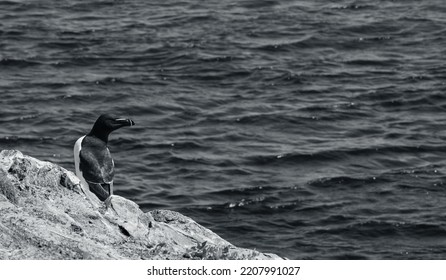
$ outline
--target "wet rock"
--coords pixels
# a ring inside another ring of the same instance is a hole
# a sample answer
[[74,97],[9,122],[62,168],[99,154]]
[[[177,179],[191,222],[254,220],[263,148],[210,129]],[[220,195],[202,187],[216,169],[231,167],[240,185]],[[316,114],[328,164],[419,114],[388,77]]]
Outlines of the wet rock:
[[253,250],[236,247],[191,219],[176,212],[165,210],[159,210],[143,213],[137,204],[120,196],[112,196],[109,207],[96,201],[91,201],[83,192],[78,178],[71,172],[59,166],[24,155],[18,151],[5,150],[0,152],[0,259],[281,259],[278,255],[266,254]]

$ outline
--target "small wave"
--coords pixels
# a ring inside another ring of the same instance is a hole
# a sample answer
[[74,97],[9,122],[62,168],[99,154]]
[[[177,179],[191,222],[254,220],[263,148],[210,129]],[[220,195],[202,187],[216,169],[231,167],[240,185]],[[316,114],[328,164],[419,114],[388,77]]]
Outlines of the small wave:
[[440,145],[421,145],[417,146],[381,146],[360,148],[333,150],[327,150],[311,153],[292,153],[277,155],[254,155],[245,157],[245,159],[248,163],[256,165],[269,165],[298,164],[306,164],[312,161],[337,161],[351,157],[369,157],[377,154],[382,155],[410,153],[424,153],[431,152],[435,153],[442,152],[446,152],[446,146]]
[[24,30],[1,30],[0,33],[1,35],[5,36],[5,40],[7,38],[14,38],[16,36],[22,36],[26,34],[26,31]]
[[370,221],[357,223],[351,225],[344,229],[340,228],[334,230],[334,232],[351,235],[356,238],[372,238],[379,237],[379,238],[396,236],[405,238],[409,237],[420,238],[431,238],[433,237],[440,238],[446,234],[446,230],[443,226],[435,224],[416,223],[400,222],[390,222]]
[[30,145],[38,143],[52,143],[57,139],[54,137],[50,137],[46,136],[40,137],[31,137],[33,136],[27,137],[21,137],[13,135],[11,136],[5,136],[1,138],[0,139],[0,143],[3,144],[8,145],[12,144],[17,145]]
[[6,58],[2,58],[0,61],[0,66],[11,67],[19,67],[21,68],[39,65],[42,64],[38,62],[25,59]]
[[372,66],[387,67],[396,66],[400,64],[401,62],[400,60],[388,59],[377,59],[373,60],[369,59],[356,59],[352,60],[349,60],[344,62],[344,63],[352,65],[363,66]]
[[310,117],[288,114],[280,113],[282,114],[276,113],[249,113],[249,115],[242,115],[236,118],[236,122],[240,124],[263,125],[269,125],[274,124],[287,125],[285,124],[297,125],[305,123],[310,119]]
[[69,8],[70,11],[79,12],[91,12],[92,10],[110,7],[117,5],[121,5],[124,1],[116,0],[98,0],[91,3],[76,2],[70,5]]
[[219,62],[227,62],[240,61],[245,60],[245,57],[240,56],[228,55],[213,55],[203,54],[199,54],[198,59],[199,60],[203,62],[212,62],[210,63]]
[[306,35],[301,38],[297,40],[291,41],[287,41],[278,39],[272,42],[265,42],[261,41],[257,43],[250,41],[249,46],[254,49],[273,53],[288,52],[310,48],[317,48],[332,47],[331,43],[324,38],[316,35]]
[[238,166],[231,160],[227,159],[217,159],[210,157],[209,158],[203,157],[189,157],[177,155],[170,155],[170,157],[166,160],[170,164],[174,164],[180,166],[203,165],[207,166],[211,169],[220,168],[225,168]]
[[194,150],[199,150],[203,151],[208,149],[208,147],[204,145],[204,143],[200,141],[176,141],[172,143],[171,142],[170,146],[176,149],[185,150],[183,151]]
[[387,174],[396,175],[406,174],[421,175],[432,175],[434,174],[439,175],[443,175],[443,172],[441,171],[443,166],[442,165],[434,164],[429,164],[429,165],[417,167],[413,167],[409,169],[400,169],[388,172]]
[[248,196],[261,194],[270,193],[274,193],[277,189],[271,186],[256,186],[254,187],[237,188],[231,189],[226,189],[214,192],[213,194],[220,196],[231,197],[241,195]]
[[[15,114],[13,115],[9,114],[5,114],[0,122],[6,122],[15,123],[20,122],[25,120],[36,119],[41,116],[43,115],[39,113],[35,113],[33,114],[19,115]],[[17,136],[12,136],[15,137],[19,137]]]
[[339,185],[349,188],[367,187],[371,184],[379,184],[389,182],[389,180],[383,177],[375,176],[368,177],[362,178],[357,178],[345,176],[338,176],[336,177],[321,178],[313,181],[308,182],[309,186],[320,188],[327,187],[331,187]]
[[269,8],[280,4],[280,1],[272,0],[264,0],[260,1],[252,0],[245,0],[241,1],[241,6],[245,8],[254,8],[256,9],[268,7]]
[[218,81],[222,83],[226,81],[237,79],[242,79],[251,76],[252,72],[250,70],[239,68],[235,68],[231,67],[231,69],[223,68],[217,68],[219,69],[214,68],[210,69],[204,67],[201,65],[195,70],[197,71],[192,71],[187,73],[183,73],[176,77],[180,77],[183,79],[188,78],[186,79],[191,79],[201,81],[208,81],[212,82],[214,81]]
[[359,4],[350,4],[348,5],[340,5],[332,6],[331,9],[338,10],[359,10],[372,9],[376,9],[376,7],[375,5]]
[[227,204],[228,209],[229,208],[242,207],[249,206],[247,205],[258,203],[263,201],[266,199],[263,197],[259,197],[255,199],[242,199],[239,201],[235,202],[231,202]]
[[0,1],[0,6],[12,6],[20,5],[24,4],[20,1],[13,1],[4,0]]
[[359,37],[357,40],[361,42],[374,41],[386,41],[391,40],[394,38],[391,36],[387,36],[383,35],[381,36],[375,36]]
[[356,217],[351,215],[335,214],[330,215],[330,216],[319,221],[319,223],[324,225],[341,224],[349,224],[355,221],[356,219]]
[[65,50],[70,49],[76,49],[84,47],[86,45],[82,42],[78,41],[74,38],[70,39],[65,39],[57,41],[48,41],[37,44],[37,48],[48,49],[46,48],[59,50],[61,49]]

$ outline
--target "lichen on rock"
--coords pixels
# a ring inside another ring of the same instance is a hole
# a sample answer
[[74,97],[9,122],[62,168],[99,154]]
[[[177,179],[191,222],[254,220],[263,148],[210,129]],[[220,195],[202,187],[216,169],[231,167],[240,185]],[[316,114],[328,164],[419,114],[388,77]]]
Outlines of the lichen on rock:
[[53,163],[42,161],[13,150],[0,151],[0,259],[179,259],[283,259],[273,254],[266,254],[253,250],[236,247],[216,234],[187,217],[177,212],[166,210],[156,210],[146,213],[142,212],[137,204],[120,196],[114,196],[108,209],[101,201],[91,201],[83,192],[78,178],[71,172]]

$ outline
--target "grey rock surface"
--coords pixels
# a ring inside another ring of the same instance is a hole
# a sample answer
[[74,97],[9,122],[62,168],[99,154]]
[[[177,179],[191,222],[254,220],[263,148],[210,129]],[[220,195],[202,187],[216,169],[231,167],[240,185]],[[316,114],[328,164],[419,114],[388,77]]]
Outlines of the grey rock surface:
[[71,172],[53,163],[42,161],[13,150],[0,151],[0,259],[179,259],[283,259],[275,254],[261,253],[257,251],[236,247],[208,229],[198,224],[191,219],[179,213],[167,210],[155,210],[144,214],[136,203],[119,196],[113,196],[110,207],[106,208],[103,202],[86,197],[81,187],[79,179]]

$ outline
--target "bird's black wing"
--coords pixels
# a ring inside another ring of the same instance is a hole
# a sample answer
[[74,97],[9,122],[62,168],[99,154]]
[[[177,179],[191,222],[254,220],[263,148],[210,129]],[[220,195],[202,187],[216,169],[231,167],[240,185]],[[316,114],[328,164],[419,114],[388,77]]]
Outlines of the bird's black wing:
[[113,181],[114,171],[114,164],[108,149],[103,149],[98,151],[93,149],[81,149],[79,157],[80,160],[79,167],[85,180],[90,183],[103,184],[105,183],[108,184]]

